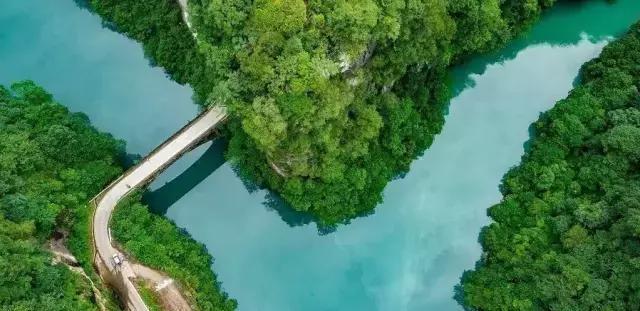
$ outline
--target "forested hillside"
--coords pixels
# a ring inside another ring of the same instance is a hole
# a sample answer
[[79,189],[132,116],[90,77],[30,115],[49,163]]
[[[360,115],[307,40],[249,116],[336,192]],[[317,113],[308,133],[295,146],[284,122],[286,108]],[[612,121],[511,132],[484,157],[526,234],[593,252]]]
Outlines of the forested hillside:
[[[535,20],[543,9],[552,5],[555,0],[471,0],[457,1],[435,0],[355,0],[351,1],[287,0],[190,0],[190,12],[198,40],[196,52],[184,48],[189,35],[187,27],[181,24],[178,4],[170,0],[92,1],[94,9],[119,30],[144,43],[146,52],[179,81],[189,81],[206,104],[220,103],[228,106],[232,114],[229,127],[232,133],[228,156],[251,179],[276,191],[297,210],[311,212],[322,224],[331,225],[371,211],[381,199],[381,192],[388,181],[407,170],[412,160],[424,151],[441,128],[447,95],[445,76],[448,66],[470,55],[497,47],[517,34]],[[198,54],[183,61],[182,56]],[[193,65],[196,60],[203,62],[200,67]]]
[[[52,264],[52,256],[45,248],[47,240],[57,231],[69,233],[68,247],[91,275],[92,265],[89,201],[123,171],[118,159],[124,150],[124,144],[111,136],[95,130],[85,115],[71,113],[63,106],[55,102],[50,94],[32,82],[22,82],[12,85],[10,89],[0,86],[0,310],[96,310],[91,288],[84,278],[60,264]],[[124,242],[125,250],[137,255],[133,259],[165,271],[187,287],[199,310],[233,310],[237,304],[222,292],[210,267],[212,259],[203,246],[192,239],[172,223],[154,215],[137,203],[136,198],[128,209],[116,212],[114,233],[119,241]]]
[[502,188],[504,198],[501,203],[488,209],[494,222],[483,230],[480,238],[484,253],[477,269],[465,274],[462,281],[463,302],[471,309],[484,310],[638,310],[640,306],[640,92],[640,24],[636,24],[623,38],[607,46],[599,58],[588,63],[582,69],[580,85],[534,124],[535,133],[521,164],[510,171],[504,178]]
[[84,115],[69,113],[67,109],[53,101],[51,95],[29,81],[13,84],[10,90],[0,86],[0,310],[92,310],[97,308],[92,301],[92,290],[83,278],[59,264],[52,264],[51,255],[44,250],[43,245],[56,229],[71,231],[70,247],[80,254],[88,253],[87,235],[88,221],[87,204],[92,195],[96,194],[104,184],[119,174],[120,170],[114,159],[121,150],[121,144],[108,135],[100,133],[93,129]]
[[32,221],[13,222],[4,218],[5,216],[0,213],[0,310],[58,310],[62,311],[71,310],[98,310],[92,301],[92,291],[87,282],[79,275],[75,274],[61,264],[53,265],[51,256],[44,251],[41,246],[42,241],[37,238],[38,234]]
[[140,194],[130,196],[119,204],[113,216],[112,223],[112,230],[115,240],[125,248],[129,254],[149,267],[163,271],[173,278],[181,281],[181,287],[187,291],[197,310],[206,311],[229,311],[237,309],[237,302],[229,297],[222,290],[216,276],[212,271],[213,259],[203,244],[194,240],[172,222],[161,216],[150,213],[148,206],[140,204]]

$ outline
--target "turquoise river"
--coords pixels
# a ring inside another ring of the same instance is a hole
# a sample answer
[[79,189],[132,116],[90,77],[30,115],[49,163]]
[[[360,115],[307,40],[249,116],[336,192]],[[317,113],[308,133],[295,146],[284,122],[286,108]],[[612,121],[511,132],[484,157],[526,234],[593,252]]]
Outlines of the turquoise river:
[[[481,227],[487,224],[486,209],[501,199],[498,189],[502,175],[519,161],[528,135],[528,127],[542,112],[567,95],[582,64],[599,53],[608,40],[620,34],[640,17],[640,4],[635,0],[620,0],[615,4],[593,0],[558,5],[547,13],[529,33],[495,53],[477,58],[453,70],[454,97],[451,101],[445,127],[430,149],[415,161],[407,175],[390,183],[384,193],[384,201],[371,216],[357,219],[331,233],[319,233],[315,224],[275,203],[269,192],[245,186],[222,156],[224,140],[209,143],[186,155],[154,182],[146,199],[155,211],[165,214],[206,246],[216,259],[213,267],[228,294],[237,299],[242,311],[409,310],[462,310],[452,297],[462,272],[473,267],[482,252],[476,240]],[[1,0],[0,5],[0,84],[9,84],[15,80],[31,79],[44,86],[72,110],[87,114],[95,126],[127,142],[128,153],[144,155],[197,114],[199,108],[191,101],[192,89],[172,82],[161,69],[150,66],[139,44],[103,27],[99,18],[70,0]]]

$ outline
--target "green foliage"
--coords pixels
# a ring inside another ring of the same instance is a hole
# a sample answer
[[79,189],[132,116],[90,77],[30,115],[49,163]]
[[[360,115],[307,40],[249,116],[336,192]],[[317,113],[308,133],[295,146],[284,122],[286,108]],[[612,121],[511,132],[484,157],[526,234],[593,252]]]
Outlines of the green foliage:
[[0,310],[61,310],[98,310],[91,300],[92,294],[90,286],[78,275],[73,273],[61,264],[55,265],[51,264],[51,256],[43,251],[40,246],[40,242],[35,237],[37,233],[33,221],[16,223],[6,219],[0,213]]
[[236,31],[225,36],[217,35],[226,29],[212,24],[218,12],[230,10],[222,1],[192,1],[193,22],[199,36],[199,44],[212,58],[221,59],[224,54],[228,71],[218,83],[225,97],[212,92],[213,99],[227,105],[233,113],[230,127],[232,134],[228,156],[249,177],[275,190],[297,210],[310,212],[324,225],[332,225],[369,212],[381,199],[381,191],[389,180],[407,170],[410,162],[427,148],[442,125],[443,105],[446,100],[445,71],[453,60],[496,47],[515,35],[535,19],[548,3],[503,2],[496,0],[446,1],[442,0],[392,1],[361,0],[357,1],[307,1],[297,0],[257,1],[234,6]]
[[[51,265],[51,257],[40,247],[56,228],[71,232],[67,245],[87,271],[92,271],[92,253],[90,225],[92,211],[87,202],[123,171],[117,161],[124,148],[123,143],[92,128],[85,115],[71,113],[42,89],[31,82],[21,82],[13,85],[10,90],[0,86],[0,310],[93,310],[91,287],[63,266]],[[201,310],[233,310],[236,304],[222,293],[211,270],[212,259],[202,245],[198,244],[164,218],[150,214],[145,208],[130,201],[131,207],[119,209],[114,218],[114,232],[141,261],[165,271],[187,286]]]
[[190,83],[197,92],[196,95],[198,99],[204,99],[212,84],[206,79],[213,74],[205,72],[204,59],[202,54],[198,53],[196,46],[191,34],[183,21],[177,1],[159,0],[138,0],[132,1],[110,0],[87,0],[90,4],[92,9],[99,14],[106,20],[108,25],[136,40],[144,42],[144,52],[155,63],[163,67],[170,76],[179,83]]
[[150,311],[162,311],[161,303],[160,299],[152,289],[148,287],[143,284],[136,284],[136,287],[146,305]]
[[[72,273],[63,265],[51,265],[51,257],[40,247],[56,228],[70,229],[82,223],[86,225],[89,217],[86,207],[87,201],[122,170],[116,165],[116,158],[123,145],[111,137],[92,128],[84,115],[71,113],[64,107],[53,101],[52,96],[31,82],[22,82],[12,85],[10,90],[0,86],[0,310],[94,310],[91,290],[81,277]],[[90,254],[89,234],[77,235],[72,233],[73,249],[81,253]]]
[[41,88],[28,81],[14,84],[10,91],[0,86],[0,210],[7,219],[15,222],[34,221],[37,233],[42,237],[49,237],[55,227],[71,228],[91,197],[100,191],[105,184],[120,173],[116,159],[122,150],[122,143],[113,139],[110,135],[101,133],[92,128],[86,116],[79,114],[72,114],[63,106],[54,102],[51,96]]
[[504,201],[488,210],[494,222],[482,231],[481,238],[484,254],[476,270],[465,273],[461,282],[465,305],[471,309],[484,310],[638,310],[640,302],[640,141],[640,23],[622,38],[606,47],[601,56],[583,66],[581,84],[535,123],[535,134],[521,164],[505,175],[502,188]]
[[93,206],[87,203],[85,208],[79,209],[75,211],[75,218],[74,222],[69,229],[71,231],[67,241],[67,247],[77,260],[85,271],[93,271],[93,253],[91,225],[93,213]]
[[[310,212],[324,225],[332,225],[370,212],[381,199],[381,192],[388,181],[407,170],[410,162],[422,153],[443,126],[443,105],[446,101],[445,72],[452,62],[499,46],[528,27],[553,0],[410,0],[344,0],[332,1],[310,0],[191,0],[189,11],[197,40],[193,40],[180,18],[179,6],[173,0],[94,0],[93,5],[97,12],[130,36],[143,42],[146,52],[178,81],[192,83],[203,102],[225,104],[232,114],[228,125],[232,135],[227,157],[249,178],[276,191],[297,210]],[[150,52],[161,40],[177,57],[190,56],[182,63]],[[202,74],[179,74],[194,69],[201,69]],[[151,32],[154,36],[144,36],[145,31]]]
[[152,214],[147,207],[139,203],[140,196],[133,195],[120,203],[113,216],[112,228],[115,239],[125,247],[134,257],[150,267],[163,271],[180,282],[193,296],[199,310],[235,310],[237,304],[235,300],[229,298],[222,291],[214,273],[211,269],[213,259],[204,246],[190,238],[185,232],[179,229],[171,222],[163,217]]

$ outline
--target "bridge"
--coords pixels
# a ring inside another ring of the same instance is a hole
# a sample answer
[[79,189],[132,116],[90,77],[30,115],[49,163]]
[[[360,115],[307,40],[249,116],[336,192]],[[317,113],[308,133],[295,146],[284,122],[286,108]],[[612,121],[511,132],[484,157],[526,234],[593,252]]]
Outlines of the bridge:
[[202,113],[178,131],[150,153],[137,164],[128,170],[96,196],[91,202],[95,208],[92,220],[92,231],[94,254],[94,264],[102,279],[116,290],[123,302],[129,310],[140,311],[149,311],[132,281],[137,277],[136,272],[141,270],[140,266],[135,267],[125,260],[123,253],[112,244],[109,226],[109,222],[112,214],[119,202],[135,189],[143,187],[149,183],[158,175],[184,154],[206,141],[215,133],[217,126],[226,120],[227,112],[225,107],[215,106]]

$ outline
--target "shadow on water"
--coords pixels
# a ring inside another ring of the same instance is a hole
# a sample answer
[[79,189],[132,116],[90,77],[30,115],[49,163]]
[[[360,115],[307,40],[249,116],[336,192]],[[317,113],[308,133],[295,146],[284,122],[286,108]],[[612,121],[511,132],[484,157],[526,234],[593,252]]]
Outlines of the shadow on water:
[[258,184],[253,180],[245,175],[239,167],[232,165],[232,169],[238,179],[239,178],[248,192],[251,193],[264,190],[265,192],[264,200],[262,204],[268,211],[277,213],[281,220],[290,227],[296,227],[308,225],[315,223],[318,231],[318,234],[325,235],[336,231],[337,226],[322,226],[311,213],[298,211],[292,208],[290,204],[286,203],[282,197],[268,189]]
[[232,164],[231,168],[236,176],[242,183],[246,190],[250,193],[254,193],[258,191],[265,191],[264,201],[261,203],[268,211],[277,213],[281,220],[291,227],[295,227],[308,225],[315,223],[318,229],[318,233],[321,235],[329,234],[336,230],[336,226],[330,227],[320,225],[310,213],[298,211],[292,208],[290,204],[286,203],[282,197],[258,183],[247,174],[242,171],[241,167]]
[[281,219],[284,222],[291,227],[294,227],[308,225],[312,223],[316,223],[317,230],[319,235],[326,235],[335,232],[338,226],[323,226],[317,222],[315,218],[309,213],[295,210],[278,195],[270,191],[268,191],[265,197],[263,204],[269,211],[275,211]]
[[134,154],[126,153],[123,146],[122,150],[123,149],[120,153],[119,158],[119,164],[125,169],[123,170],[127,170],[135,165],[141,161],[142,157],[142,156],[138,154]]
[[269,190],[265,196],[265,200],[263,204],[268,210],[277,212],[281,219],[291,227],[307,225],[314,221],[313,217],[308,213],[300,212],[295,210],[289,205],[278,195],[270,191]]
[[236,175],[242,182],[248,192],[251,193],[261,190],[265,190],[266,193],[262,205],[269,211],[277,213],[281,220],[291,227],[295,227],[307,225],[315,222],[318,229],[318,233],[321,235],[329,234],[335,231],[336,227],[322,227],[310,213],[298,211],[294,209],[277,194],[257,184],[252,180],[244,176],[239,167],[233,166],[233,170]]
[[[100,14],[96,12],[89,0],[73,0],[77,7],[99,17],[101,21],[102,26],[105,28],[117,33],[122,33],[118,28],[116,24],[103,18]],[[154,60],[148,57],[145,52],[145,57],[149,62],[150,66],[156,67],[160,65],[155,64]],[[140,41],[139,43],[143,44]]]
[[73,0],[74,2],[79,8],[89,10],[90,12],[91,5],[90,7],[89,0]]
[[143,201],[150,206],[150,209],[157,214],[164,215],[170,206],[174,204],[226,162],[222,151],[226,149],[227,143],[226,139],[216,139],[202,155],[188,168],[178,176],[154,191],[148,191],[143,196]]

